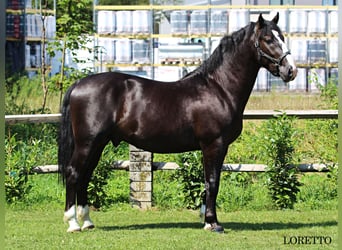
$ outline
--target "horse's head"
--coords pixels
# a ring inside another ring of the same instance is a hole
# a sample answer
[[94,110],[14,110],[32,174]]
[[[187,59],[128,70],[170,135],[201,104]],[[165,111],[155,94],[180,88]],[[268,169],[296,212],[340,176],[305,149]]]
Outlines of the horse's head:
[[279,18],[279,14],[278,12],[272,21],[266,21],[260,14],[257,22],[255,26],[254,35],[254,44],[256,51],[258,61],[262,67],[264,67],[272,73],[273,75],[281,77],[283,81],[288,82],[292,80],[296,77],[297,73],[297,69],[295,65],[294,61],[284,41],[282,33],[277,25]]

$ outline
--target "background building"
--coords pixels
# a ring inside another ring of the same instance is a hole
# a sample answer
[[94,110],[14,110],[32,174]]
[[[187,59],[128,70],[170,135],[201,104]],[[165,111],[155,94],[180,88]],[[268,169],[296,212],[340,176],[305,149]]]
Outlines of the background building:
[[[286,85],[278,78],[274,77],[264,69],[261,69],[257,78],[254,90],[259,91],[279,90],[317,92],[317,83],[324,85],[332,78],[337,78],[338,72],[338,41],[337,37],[338,23],[336,0],[184,0],[184,4],[180,6],[164,5],[165,8],[144,6],[137,8],[133,6],[112,6],[106,7],[94,4],[94,24],[96,28],[96,34],[88,44],[89,48],[99,47],[96,59],[86,63],[74,63],[70,52],[66,59],[68,65],[81,70],[86,68],[96,72],[101,72],[117,70],[165,81],[176,80],[195,68],[212,53],[222,36],[237,30],[251,22],[256,20],[260,12],[267,18],[272,18],[276,12],[280,13],[279,25],[285,35],[286,41],[299,67],[298,77],[294,81]],[[6,15],[7,19],[6,32],[7,36],[6,51],[7,66],[13,73],[24,69],[31,75],[35,74],[41,66],[42,42],[41,25],[45,25],[47,30],[46,39],[53,39],[56,29],[55,8],[40,13],[37,7],[31,4],[32,0],[8,0]],[[46,63],[51,65],[51,74],[58,73],[60,66],[59,59],[46,57]],[[81,50],[76,53],[80,62],[87,58],[95,58],[93,54],[86,50]]]
[[[9,74],[26,71],[29,76],[37,73],[42,65],[42,58],[44,39],[46,43],[55,37],[56,27],[56,12],[55,14],[56,5],[55,0],[52,2],[51,6],[41,9],[38,1],[26,0],[6,0],[6,72]],[[45,52],[45,64],[51,66],[51,60]],[[45,28],[45,34],[43,34],[43,25]]]

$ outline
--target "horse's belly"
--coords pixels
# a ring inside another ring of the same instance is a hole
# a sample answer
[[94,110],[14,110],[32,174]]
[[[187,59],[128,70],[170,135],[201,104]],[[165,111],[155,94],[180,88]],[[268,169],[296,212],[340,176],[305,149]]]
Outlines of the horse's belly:
[[159,137],[141,138],[132,138],[125,140],[129,143],[135,146],[144,150],[156,153],[179,153],[183,152],[196,150],[200,149],[199,144],[194,138],[190,138],[186,136],[176,137],[178,136],[157,136]]

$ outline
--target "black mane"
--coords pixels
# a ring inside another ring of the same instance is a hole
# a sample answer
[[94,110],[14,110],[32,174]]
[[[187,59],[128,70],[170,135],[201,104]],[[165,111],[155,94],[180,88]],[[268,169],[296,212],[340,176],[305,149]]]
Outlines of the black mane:
[[225,53],[233,54],[237,47],[245,38],[246,34],[251,35],[250,32],[254,30],[255,23],[251,22],[250,24],[239,30],[234,32],[230,35],[225,35],[221,40],[219,44],[210,56],[210,57],[203,62],[198,68],[184,76],[184,78],[194,75],[200,74],[205,76],[211,73],[221,65],[223,61],[223,57]]

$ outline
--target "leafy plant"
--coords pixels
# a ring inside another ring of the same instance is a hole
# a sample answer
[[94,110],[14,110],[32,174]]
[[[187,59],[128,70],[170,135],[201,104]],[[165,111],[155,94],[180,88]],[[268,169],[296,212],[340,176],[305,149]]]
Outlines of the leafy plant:
[[93,34],[93,25],[91,8],[93,4],[91,0],[81,0],[77,1],[59,0],[57,3],[57,7],[58,15],[56,21],[57,29],[55,41],[51,42],[47,50],[51,57],[55,56],[56,51],[60,51],[62,55],[61,58],[61,69],[58,78],[56,79],[58,88],[60,92],[60,104],[62,99],[62,94],[67,87],[65,83],[65,74],[70,72],[74,73],[72,69],[66,67],[66,56],[67,50],[70,50],[74,61],[77,61],[77,49],[87,49],[92,52],[92,49],[87,47],[87,43],[91,42],[89,34]]
[[338,179],[338,166],[334,164],[328,165],[329,171],[327,174],[327,182],[328,184],[331,188],[331,192],[329,192],[332,198],[337,198]]
[[277,208],[283,209],[288,208],[293,208],[293,206],[296,201],[296,196],[299,191],[299,186],[301,185],[297,178],[298,170],[292,166],[294,160],[293,156],[295,145],[295,138],[296,132],[293,126],[293,119],[285,115],[287,114],[283,114],[266,122],[265,139],[265,149],[269,157],[268,167],[266,171],[268,178],[268,184],[269,192]]
[[245,172],[231,172],[221,177],[225,179],[228,181],[233,185],[239,186],[243,187],[249,185],[247,184],[251,183],[251,177],[249,173]]
[[200,207],[202,203],[205,194],[204,187],[204,171],[202,165],[202,153],[199,151],[192,152],[188,152],[177,155],[177,162],[180,168],[176,170],[175,177],[179,180],[184,197],[184,202],[187,208],[196,209]]
[[107,205],[108,197],[108,196],[105,190],[105,186],[108,184],[108,180],[110,175],[112,171],[109,166],[111,165],[99,164],[94,171],[90,182],[87,190],[88,192],[88,199],[89,205],[93,206],[94,208],[98,209]]
[[179,189],[180,183],[179,185],[179,180],[175,178],[175,174],[174,171],[155,171],[153,174],[153,206],[163,209],[167,209],[180,208],[185,207],[182,198],[184,197],[182,190]]
[[109,203],[109,198],[106,191],[106,186],[108,183],[108,181],[112,174],[112,170],[111,166],[115,159],[115,154],[113,154],[114,150],[112,145],[110,144],[105,147],[102,156],[92,175],[87,191],[88,191],[88,201],[90,205],[97,209],[107,206]]
[[56,160],[56,152],[57,148],[55,142],[56,126],[52,124],[18,124],[6,126],[5,141],[5,167],[4,171],[5,175],[5,179],[6,199],[8,203],[13,203],[19,201],[25,201],[31,189],[30,174],[33,167],[46,164],[53,164]]
[[225,211],[235,211],[240,210],[247,207],[247,205],[252,201],[254,189],[250,174],[245,172],[222,172],[221,177],[220,190],[217,201],[217,206],[221,209]]
[[260,132],[260,124],[254,121],[253,122],[249,121],[244,121],[244,129],[238,139],[233,143],[229,147],[229,152],[226,156],[225,162],[236,163],[252,164],[259,163],[265,163],[265,157],[263,147],[262,148],[263,143],[261,139],[262,135]]
[[337,207],[337,181],[338,169],[336,165],[332,165],[328,167],[329,169],[329,173],[322,173],[306,174],[301,177],[301,182],[304,184],[300,187],[300,191],[298,194],[298,205],[295,207],[310,209],[329,209]]
[[24,145],[17,140],[15,135],[5,140],[6,161],[5,174],[5,185],[6,201],[9,203],[13,203],[20,200],[23,200],[30,190],[31,186],[28,182],[28,178],[30,171],[31,164],[34,160],[31,154],[24,149],[29,149]]
[[323,100],[326,104],[327,108],[338,109],[338,84],[337,79],[330,78],[327,82],[325,86],[321,84],[317,83],[317,87],[320,91],[320,95]]
[[92,175],[91,180],[88,187],[88,200],[90,205],[97,209],[104,208],[110,204],[111,200],[108,194],[107,189],[107,185],[110,179],[113,175],[112,163],[116,160],[128,159],[129,149],[129,145],[126,143],[122,143],[117,147],[115,147],[111,144],[109,144],[105,147],[100,160]]

